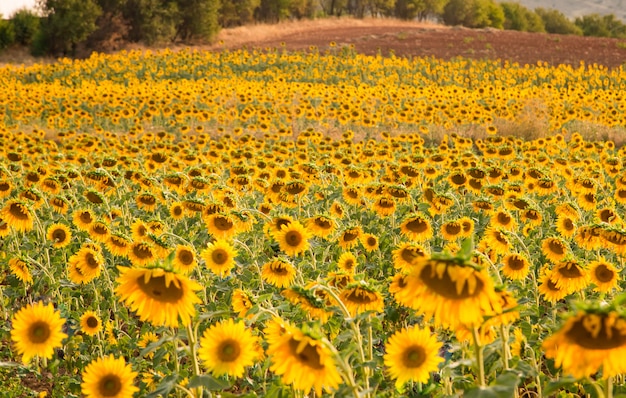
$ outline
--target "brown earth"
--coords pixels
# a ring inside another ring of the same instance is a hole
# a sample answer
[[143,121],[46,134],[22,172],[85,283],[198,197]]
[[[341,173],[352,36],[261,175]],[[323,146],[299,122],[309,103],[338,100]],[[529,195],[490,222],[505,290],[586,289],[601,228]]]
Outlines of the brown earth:
[[373,55],[379,53],[386,56],[393,52],[396,56],[433,57],[447,59],[459,56],[477,59],[498,59],[525,64],[536,64],[539,60],[553,65],[564,64],[579,66],[581,61],[590,64],[595,63],[609,67],[617,67],[626,64],[626,40],[498,30],[494,29],[474,29],[383,19],[337,19],[333,20],[307,21],[301,23],[293,22],[275,25],[258,25],[223,30],[218,37],[219,42],[209,48],[213,50],[245,48],[285,48],[291,50],[308,50],[312,45],[323,51],[329,49],[332,41],[338,46],[353,46],[357,52]]

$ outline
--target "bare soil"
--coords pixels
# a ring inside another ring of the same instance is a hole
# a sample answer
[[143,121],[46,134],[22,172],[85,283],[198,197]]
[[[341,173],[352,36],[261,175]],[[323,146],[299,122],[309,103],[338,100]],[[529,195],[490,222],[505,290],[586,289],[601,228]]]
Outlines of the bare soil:
[[476,59],[497,59],[524,64],[536,64],[540,61],[553,65],[566,64],[578,67],[582,61],[586,64],[598,64],[613,68],[626,64],[626,40],[498,30],[494,29],[475,29],[384,19],[333,19],[317,21],[293,22],[275,25],[258,25],[223,30],[218,37],[218,43],[207,48],[214,50],[246,48],[251,49],[282,48],[290,50],[309,50],[313,46],[322,51],[330,48],[330,43],[334,42],[338,46],[352,46],[357,52],[372,55],[379,53],[386,56],[392,53],[397,56],[434,57],[448,60],[459,56]]

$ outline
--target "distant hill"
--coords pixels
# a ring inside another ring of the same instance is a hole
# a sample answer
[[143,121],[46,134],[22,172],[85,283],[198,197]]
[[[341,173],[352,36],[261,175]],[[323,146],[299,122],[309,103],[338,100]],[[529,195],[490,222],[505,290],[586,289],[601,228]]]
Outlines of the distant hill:
[[626,23],[626,0],[518,0],[517,2],[530,9],[534,9],[538,7],[549,8],[553,8],[562,12],[568,17],[573,20],[577,17],[594,13],[602,15],[609,14],[613,14]]

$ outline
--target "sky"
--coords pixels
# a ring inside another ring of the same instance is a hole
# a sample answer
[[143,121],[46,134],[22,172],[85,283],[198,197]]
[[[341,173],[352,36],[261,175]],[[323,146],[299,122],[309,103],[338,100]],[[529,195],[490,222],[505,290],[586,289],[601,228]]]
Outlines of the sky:
[[23,7],[34,8],[35,4],[36,4],[36,0],[0,0],[0,13],[3,17],[7,18],[15,11]]

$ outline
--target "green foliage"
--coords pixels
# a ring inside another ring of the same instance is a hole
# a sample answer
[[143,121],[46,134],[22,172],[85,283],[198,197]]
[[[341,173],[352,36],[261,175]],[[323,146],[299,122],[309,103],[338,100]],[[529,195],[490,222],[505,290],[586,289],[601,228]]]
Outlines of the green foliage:
[[395,16],[399,18],[408,20],[417,19],[421,21],[430,18],[439,17],[442,13],[446,4],[446,0],[395,0]]
[[545,32],[557,34],[567,34],[582,35],[582,30],[571,21],[561,12],[555,9],[536,8],[535,12],[543,21]]
[[68,55],[74,55],[78,44],[84,41],[96,28],[96,21],[102,12],[101,8],[92,0],[40,0],[39,6],[43,10],[46,17],[42,20],[41,29],[41,34],[36,40],[41,42],[48,53]]
[[40,18],[32,11],[28,9],[21,9],[13,13],[10,19],[15,35],[15,43],[25,46],[29,46],[32,42],[40,26]]
[[605,37],[622,38],[626,38],[626,25],[620,21],[612,14],[601,16],[598,14],[592,14],[577,18],[574,22],[582,31],[584,36]]
[[285,19],[289,17],[289,8],[292,0],[260,0],[259,7],[255,10],[257,11],[256,15],[260,21],[268,22],[273,23],[278,22]]
[[221,2],[221,6],[219,18],[220,25],[223,27],[229,27],[238,26],[250,23],[254,20],[254,12],[261,4],[261,0],[233,0],[225,1],[225,0]]
[[499,4],[502,8],[505,16],[504,29],[511,30],[534,32],[545,32],[544,22],[538,14],[518,3],[508,2],[504,2]]
[[348,0],[319,0],[319,4],[322,10],[324,15],[329,16],[341,16],[346,10]]
[[180,23],[177,29],[177,36],[184,41],[189,41],[195,39],[199,39],[209,41],[214,38],[219,31],[218,17],[219,7],[219,1],[213,0],[178,0],[178,7],[181,17]]
[[143,42],[149,45],[162,42],[169,42],[175,38],[177,31],[177,27],[181,19],[177,3],[173,1],[161,0],[128,0],[124,15],[130,25],[129,40],[136,42]]
[[492,0],[450,0],[444,7],[442,18],[445,24],[450,25],[460,25],[472,28],[484,28],[486,27],[503,28],[505,17],[502,8]]
[[2,15],[0,13],[0,50],[4,49],[10,46],[15,43],[15,35],[14,28],[11,22],[7,20],[2,19]]

